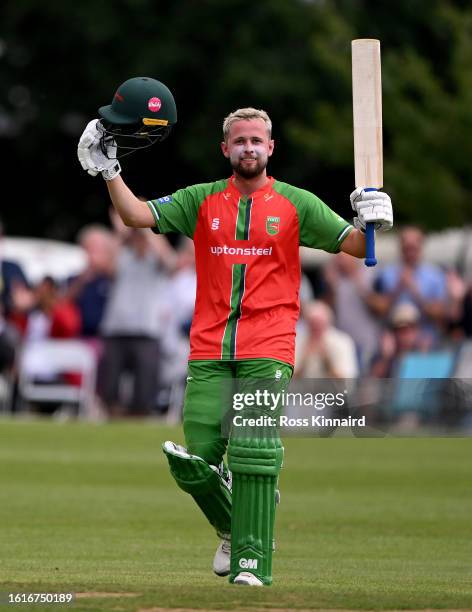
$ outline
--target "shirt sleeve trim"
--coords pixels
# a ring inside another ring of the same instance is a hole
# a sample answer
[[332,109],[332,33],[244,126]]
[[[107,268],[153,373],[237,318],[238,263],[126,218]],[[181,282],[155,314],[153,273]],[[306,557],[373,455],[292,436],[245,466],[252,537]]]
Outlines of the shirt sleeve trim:
[[152,201],[148,201],[146,202],[153,215],[155,222],[157,228],[159,229],[159,214],[153,202]]
[[336,243],[339,245],[347,236],[354,228],[351,224],[347,224],[341,231],[338,235],[336,239]]

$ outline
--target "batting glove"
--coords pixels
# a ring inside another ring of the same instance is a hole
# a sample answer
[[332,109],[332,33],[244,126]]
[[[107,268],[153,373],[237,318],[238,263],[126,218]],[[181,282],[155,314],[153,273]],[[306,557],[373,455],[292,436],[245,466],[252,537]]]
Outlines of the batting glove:
[[386,231],[392,228],[393,224],[393,212],[391,200],[387,193],[376,191],[366,191],[362,188],[358,188],[350,194],[351,206],[358,216],[354,218],[354,226],[364,232],[367,223],[371,222],[375,223],[375,229],[378,231]]
[[102,150],[101,139],[103,135],[98,126],[99,120],[95,119],[88,123],[79,141],[77,149],[77,153],[79,161],[83,169],[87,171],[90,175],[95,176],[100,172],[103,178],[108,181],[116,177],[121,171],[121,166],[116,158],[117,146],[112,137],[104,140],[106,153]]

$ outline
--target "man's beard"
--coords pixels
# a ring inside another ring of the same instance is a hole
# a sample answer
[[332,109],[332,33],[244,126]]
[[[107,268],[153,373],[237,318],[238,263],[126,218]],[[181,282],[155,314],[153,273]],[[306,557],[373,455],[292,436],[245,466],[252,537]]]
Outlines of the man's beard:
[[232,167],[235,173],[245,179],[251,179],[262,174],[266,167],[268,162],[267,158],[265,159],[256,158],[256,163],[250,166],[244,166],[243,161],[238,159],[237,163],[232,163]]

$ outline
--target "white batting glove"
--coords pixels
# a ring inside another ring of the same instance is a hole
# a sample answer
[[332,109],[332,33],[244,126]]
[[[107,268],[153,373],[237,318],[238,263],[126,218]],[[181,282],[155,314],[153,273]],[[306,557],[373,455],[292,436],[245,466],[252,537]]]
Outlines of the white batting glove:
[[393,224],[393,212],[391,200],[387,193],[376,191],[366,191],[362,188],[358,188],[350,194],[351,206],[358,216],[354,218],[354,226],[364,232],[368,222],[374,222],[376,231],[386,231],[392,228]]
[[100,172],[103,178],[108,181],[116,177],[121,171],[121,166],[116,158],[117,146],[115,141],[111,138],[106,140],[106,156],[102,150],[100,140],[103,134],[99,130],[97,125],[99,121],[97,118],[88,123],[79,141],[77,149],[77,153],[79,161],[83,169],[87,171],[90,175],[95,176]]

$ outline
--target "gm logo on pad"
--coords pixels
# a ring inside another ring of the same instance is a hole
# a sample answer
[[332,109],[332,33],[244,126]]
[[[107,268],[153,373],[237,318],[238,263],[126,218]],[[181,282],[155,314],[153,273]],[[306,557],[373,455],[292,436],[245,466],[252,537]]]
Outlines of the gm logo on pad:
[[241,558],[239,561],[239,567],[243,569],[257,569],[258,565],[258,560],[256,559],[249,559]]

